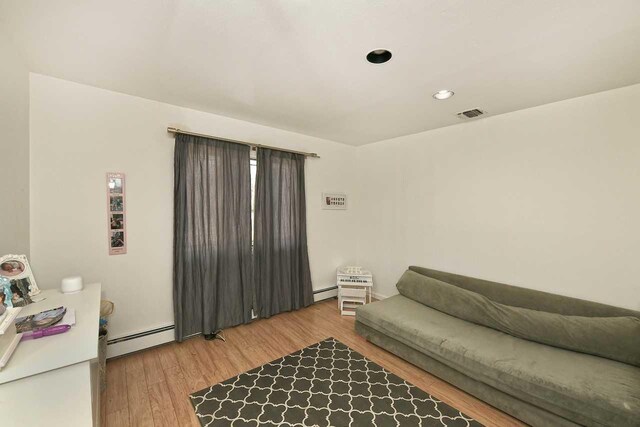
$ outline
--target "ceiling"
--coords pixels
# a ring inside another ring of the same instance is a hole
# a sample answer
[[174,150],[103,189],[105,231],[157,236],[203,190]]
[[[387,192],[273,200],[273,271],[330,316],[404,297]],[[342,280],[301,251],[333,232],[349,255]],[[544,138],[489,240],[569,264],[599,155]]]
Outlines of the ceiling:
[[[494,115],[640,82],[640,0],[540,0],[532,1],[494,0],[413,0],[234,1],[176,0],[0,0],[0,30],[22,51],[31,71],[90,85],[354,145],[364,144],[461,122],[454,113],[471,108],[481,108]],[[394,56],[387,64],[376,65],[366,62],[365,55],[375,48],[388,48]],[[436,102],[430,95],[440,89],[454,89],[454,98]]]

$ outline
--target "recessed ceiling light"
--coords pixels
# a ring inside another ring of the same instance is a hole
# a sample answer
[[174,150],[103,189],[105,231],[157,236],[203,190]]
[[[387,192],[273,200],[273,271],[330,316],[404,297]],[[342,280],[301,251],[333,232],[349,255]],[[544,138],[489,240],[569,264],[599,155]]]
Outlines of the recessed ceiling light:
[[386,62],[390,60],[392,56],[391,52],[385,49],[377,49],[372,51],[367,54],[366,59],[371,63],[377,64],[381,64]]
[[432,95],[434,99],[439,100],[444,100],[449,98],[453,96],[454,92],[450,90],[440,90]]

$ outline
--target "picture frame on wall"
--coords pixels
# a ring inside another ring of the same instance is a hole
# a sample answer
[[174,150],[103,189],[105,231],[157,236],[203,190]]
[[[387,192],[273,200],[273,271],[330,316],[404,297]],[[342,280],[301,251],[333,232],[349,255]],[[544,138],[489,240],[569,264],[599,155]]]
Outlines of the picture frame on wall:
[[5,291],[4,287],[0,287],[0,303],[6,306],[17,307],[25,306],[34,301],[30,298],[40,293],[40,292],[26,255],[19,255],[10,254],[0,257],[0,277],[5,280],[0,281],[5,283],[9,281],[9,289]]
[[121,195],[110,195],[109,197],[110,207],[110,211],[113,212],[123,212],[124,206],[123,196]]
[[109,255],[115,255],[126,254],[127,250],[126,215],[126,200],[125,173],[114,173],[107,173],[107,216],[108,222],[107,224]]

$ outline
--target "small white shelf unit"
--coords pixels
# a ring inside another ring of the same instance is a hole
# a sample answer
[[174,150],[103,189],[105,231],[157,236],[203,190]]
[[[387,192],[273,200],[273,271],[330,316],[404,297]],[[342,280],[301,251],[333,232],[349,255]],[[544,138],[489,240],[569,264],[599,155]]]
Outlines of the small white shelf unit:
[[348,266],[339,268],[337,270],[338,302],[339,308],[342,315],[347,315],[354,316],[357,308],[363,305],[371,302],[372,294],[373,281],[371,272],[362,269],[361,267]]

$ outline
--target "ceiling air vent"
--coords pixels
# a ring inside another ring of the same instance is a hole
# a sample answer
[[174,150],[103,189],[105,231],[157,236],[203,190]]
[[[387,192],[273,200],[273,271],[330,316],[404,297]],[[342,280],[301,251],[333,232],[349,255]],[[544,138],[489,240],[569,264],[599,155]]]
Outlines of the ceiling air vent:
[[458,118],[463,119],[471,119],[476,118],[487,113],[481,110],[476,108],[477,109],[472,109],[457,113]]

